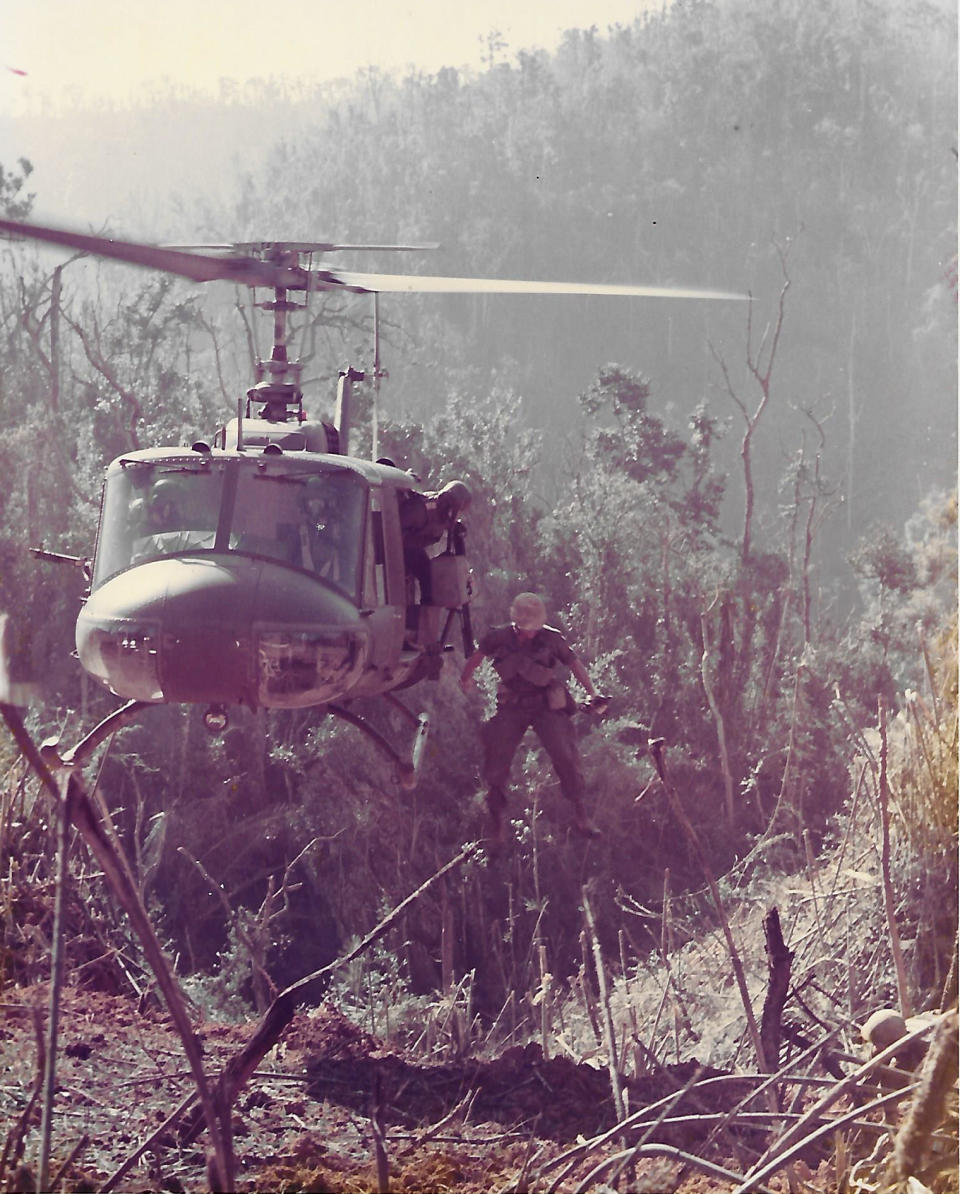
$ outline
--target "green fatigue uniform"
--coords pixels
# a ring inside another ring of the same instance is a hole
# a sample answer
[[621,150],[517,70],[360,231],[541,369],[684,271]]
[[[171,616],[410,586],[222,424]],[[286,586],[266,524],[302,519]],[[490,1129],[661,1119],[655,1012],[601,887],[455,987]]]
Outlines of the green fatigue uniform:
[[497,696],[498,711],[483,725],[481,733],[484,754],[483,775],[489,789],[488,802],[491,812],[496,818],[506,804],[505,790],[513,757],[527,729],[532,727],[549,755],[564,795],[581,815],[584,785],[579,755],[570,716],[576,707],[563,682],[566,670],[576,657],[561,633],[552,627],[544,626],[531,639],[521,640],[512,624],[491,629],[478,643],[478,651],[491,659],[500,679]]

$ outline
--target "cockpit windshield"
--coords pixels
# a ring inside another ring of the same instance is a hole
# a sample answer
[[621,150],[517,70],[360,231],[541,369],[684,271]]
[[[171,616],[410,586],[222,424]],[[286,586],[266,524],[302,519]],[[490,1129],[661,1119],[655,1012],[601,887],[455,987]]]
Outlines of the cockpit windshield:
[[317,575],[353,599],[358,591],[368,485],[360,475],[346,468],[317,469],[261,467],[252,459],[193,462],[130,460],[107,476],[93,588],[128,567],[166,556],[230,551],[273,561]]
[[187,551],[212,550],[215,544],[224,489],[225,467],[182,467],[170,462],[159,463],[131,461],[117,471],[111,470],[107,477],[93,585],[94,589],[109,577],[131,566],[155,558]]
[[287,472],[255,472],[244,468],[240,471],[230,526],[229,549],[262,556],[314,573],[355,599],[358,590],[367,490],[367,483],[350,469],[330,469],[319,472],[299,469]]

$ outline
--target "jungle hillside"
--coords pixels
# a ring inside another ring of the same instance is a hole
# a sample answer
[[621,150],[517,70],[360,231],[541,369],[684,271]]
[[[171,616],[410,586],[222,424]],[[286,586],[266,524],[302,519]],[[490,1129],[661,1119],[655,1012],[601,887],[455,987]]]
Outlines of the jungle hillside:
[[[325,711],[231,708],[224,732],[210,734],[200,706],[154,705],[71,766],[70,750],[119,705],[71,656],[108,462],[143,447],[194,444],[233,416],[270,338],[248,294],[10,240],[0,241],[0,639],[0,1185],[3,1189],[570,1190],[956,1190],[957,816],[957,22],[946,0],[679,1],[624,27],[570,30],[558,50],[510,53],[492,33],[484,71],[359,75],[310,88],[270,78],[225,84],[216,99],[176,88],[123,108],[100,102],[0,118],[0,215],[154,243],[213,244],[292,239],[440,245],[406,254],[342,252],[335,265],[358,270],[711,288],[750,295],[747,302],[548,296],[386,295],[380,302],[380,382],[358,386],[354,452],[387,456],[433,491],[463,480],[475,634],[507,621],[515,593],[538,592],[610,706],[572,716],[597,839],[578,836],[548,759],[531,733],[514,758],[505,843],[488,840],[479,726],[496,708],[492,668],[465,694],[459,641],[438,672],[400,695],[431,727],[416,785],[408,790],[370,740]],[[339,370],[376,371],[369,298],[320,293],[295,318],[309,415],[329,419]],[[391,741],[410,735],[407,723],[376,698],[354,710]],[[875,1028],[877,1012],[897,1019],[890,1040]]]

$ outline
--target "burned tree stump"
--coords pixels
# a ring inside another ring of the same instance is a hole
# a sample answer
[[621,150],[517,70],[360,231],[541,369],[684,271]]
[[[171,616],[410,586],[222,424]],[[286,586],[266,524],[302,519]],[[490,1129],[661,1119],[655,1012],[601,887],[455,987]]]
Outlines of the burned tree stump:
[[765,1067],[768,1072],[774,1072],[778,1068],[781,1042],[781,1017],[788,993],[793,955],[787,948],[783,939],[778,910],[774,905],[768,911],[764,919],[764,929],[768,962],[768,986],[763,1008],[760,1033]]

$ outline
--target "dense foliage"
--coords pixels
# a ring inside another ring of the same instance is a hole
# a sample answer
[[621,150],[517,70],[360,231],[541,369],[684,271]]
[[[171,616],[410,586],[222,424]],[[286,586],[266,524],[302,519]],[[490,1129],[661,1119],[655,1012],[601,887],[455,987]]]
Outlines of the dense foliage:
[[[324,105],[303,137],[278,143],[206,217],[212,236],[303,235],[318,210],[343,239],[440,238],[451,247],[444,270],[686,282],[749,289],[758,296],[748,322],[703,310],[639,313],[575,304],[552,314],[549,337],[515,307],[476,300],[438,310],[412,301],[391,337],[400,416],[381,428],[381,448],[435,485],[459,476],[471,487],[470,548],[478,580],[477,628],[500,620],[515,590],[537,588],[614,700],[607,721],[578,720],[599,845],[573,839],[550,769],[531,741],[515,762],[514,844],[416,908],[381,961],[383,974],[425,991],[474,970],[477,1000],[493,1013],[529,980],[533,942],[547,943],[558,972],[578,967],[581,889],[592,883],[606,944],[626,925],[642,939],[669,883],[700,913],[703,873],[643,750],[649,736],[666,738],[670,773],[714,872],[737,885],[773,863],[789,872],[834,841],[851,793],[851,754],[883,707],[893,718],[903,866],[898,874],[918,998],[941,986],[951,935],[949,910],[927,937],[910,884],[924,883],[922,909],[950,909],[955,898],[955,503],[941,492],[955,465],[955,307],[942,262],[952,249],[956,160],[945,140],[954,112],[950,21],[937,5],[775,3],[700,0],[611,33],[572,32],[556,55],[526,54],[470,80],[450,71],[395,80],[370,74]],[[406,795],[363,740],[311,713],[237,715],[223,740],[206,738],[196,710],[158,709],[119,735],[101,770],[100,789],[183,971],[219,969],[250,999],[325,962],[482,828],[477,727],[493,692],[463,699],[451,662],[437,685],[409,694],[432,709],[436,727],[420,786]],[[73,737],[111,702],[80,679],[67,657],[82,578],[72,571],[44,572],[22,551],[25,541],[84,556],[95,535],[100,470],[109,458],[142,444],[184,441],[223,418],[224,400],[250,359],[242,322],[170,281],[76,263],[51,271],[30,251],[5,248],[1,283],[0,604],[18,615],[18,648],[43,686],[34,722]],[[359,316],[338,307],[307,342],[312,383],[325,379],[362,334]],[[26,164],[0,175],[0,206],[15,216],[29,211]],[[580,410],[532,431],[550,396]],[[301,884],[281,911],[269,899],[284,879]],[[259,931],[261,971],[239,965]]]

